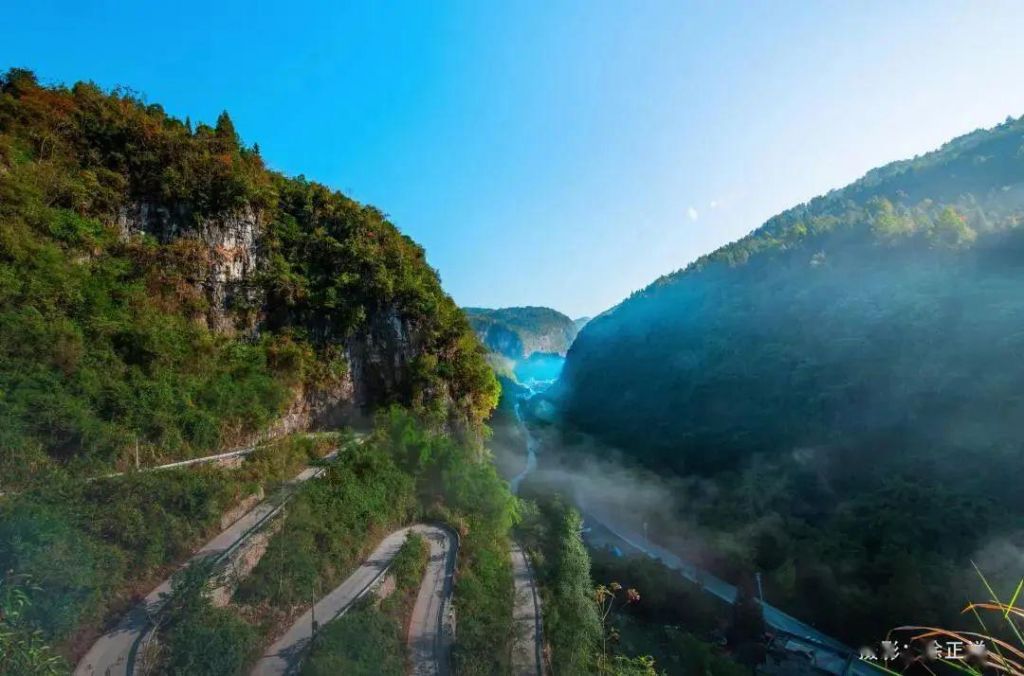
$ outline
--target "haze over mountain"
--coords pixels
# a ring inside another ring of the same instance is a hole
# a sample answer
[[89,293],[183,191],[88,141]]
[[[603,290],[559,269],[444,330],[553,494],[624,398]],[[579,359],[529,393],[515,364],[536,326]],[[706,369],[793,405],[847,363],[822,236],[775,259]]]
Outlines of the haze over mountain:
[[953,618],[967,592],[962,590],[969,557],[978,557],[993,539],[1019,537],[1024,501],[1017,477],[1023,459],[1019,425],[1024,416],[1024,294],[1024,120],[1008,119],[1004,125],[958,137],[935,152],[874,170],[855,183],[777,215],[754,232],[651,284],[587,324],[574,342],[556,391],[564,421],[661,474],[708,478],[677,492],[679,513],[710,541],[732,534],[707,555],[733,574],[764,570],[772,599],[841,636],[867,641],[872,627]]
[[564,356],[575,338],[578,330],[577,322],[552,308],[528,306],[493,309],[468,307],[464,309],[473,328],[484,344],[491,351],[511,359],[526,359],[537,352]]
[[[1024,3],[1009,0],[828,3],[673,2],[445,3],[86,3],[61,0],[5,6],[5,40],[0,42],[0,676],[234,675],[675,676],[866,676],[875,670],[856,656],[903,624],[982,630],[1024,657],[1024,482],[1024,119],[1007,118],[1024,112]],[[965,602],[1016,599],[1017,610],[993,605],[980,628]],[[961,665],[884,664],[943,676]]]

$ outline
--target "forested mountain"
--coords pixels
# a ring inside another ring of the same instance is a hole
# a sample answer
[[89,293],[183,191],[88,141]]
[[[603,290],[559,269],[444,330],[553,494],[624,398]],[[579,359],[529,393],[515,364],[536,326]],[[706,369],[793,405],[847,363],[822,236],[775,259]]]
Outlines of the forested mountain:
[[953,617],[963,604],[970,557],[983,557],[991,543],[1018,536],[1024,523],[1024,498],[1019,479],[1024,456],[1019,430],[1024,410],[1024,120],[1013,121],[955,139],[935,152],[873,170],[859,181],[776,216],[748,236],[662,278],[587,324],[571,348],[557,393],[565,421],[659,471],[681,477],[703,476],[678,493],[680,514],[706,535],[708,561],[738,577],[763,570],[774,602],[848,639],[867,641],[897,623],[933,623]]
[[31,72],[11,69],[0,81],[0,392],[0,477],[8,485],[55,461],[65,465],[118,465],[138,443],[145,461],[174,459],[236,443],[268,429],[303,427],[319,420],[342,421],[383,404],[400,403],[441,419],[478,424],[496,403],[497,386],[463,313],[443,291],[421,248],[387,221],[379,211],[304,178],[288,178],[265,168],[257,146],[243,146],[226,112],[213,127],[177,119],[123,91],[105,92],[86,82],[69,88],[40,86]]
[[496,309],[476,308],[464,308],[473,328],[490,351],[514,360],[530,357],[533,353],[548,353],[564,355],[576,336],[577,326],[573,320],[557,311],[546,307],[512,307]]
[[[478,559],[506,561],[511,498],[479,445],[482,423],[497,403],[498,387],[485,350],[425,259],[424,251],[374,209],[302,177],[290,178],[266,169],[256,146],[243,146],[226,112],[211,126],[175,119],[127,92],[105,92],[93,85],[41,86],[31,72],[13,69],[0,77],[0,572],[0,674],[65,674],[99,637],[206,541],[267,506],[301,493],[290,531],[268,545],[274,583],[248,590],[271,615],[265,594],[286,591],[292,573],[302,576],[303,591],[330,584],[358,562],[383,529],[411,520],[416,497],[474,531],[462,538],[461,572],[476,587],[457,601],[478,622],[511,621],[509,564],[479,569]],[[200,565],[196,597],[175,607],[182,595],[175,580],[173,609],[161,617],[159,673],[242,674],[277,628],[274,621],[239,615],[240,598],[214,610]],[[266,436],[276,437],[240,461],[156,472],[129,471],[177,459],[213,453]],[[461,636],[456,660],[502,660],[507,632],[470,629]],[[416,460],[401,471],[377,440],[388,420],[402,421],[401,452]],[[376,440],[354,446],[336,429],[376,412]],[[339,460],[320,481],[299,482],[296,475],[340,445]],[[455,492],[488,502],[489,525],[475,518],[482,509],[439,505]],[[414,475],[439,458],[441,445],[455,454],[414,489]],[[271,538],[276,528],[263,520],[244,534]],[[289,613],[309,601],[305,591],[280,603]],[[315,427],[332,430],[317,436],[290,433]],[[246,555],[250,570],[267,547]]]

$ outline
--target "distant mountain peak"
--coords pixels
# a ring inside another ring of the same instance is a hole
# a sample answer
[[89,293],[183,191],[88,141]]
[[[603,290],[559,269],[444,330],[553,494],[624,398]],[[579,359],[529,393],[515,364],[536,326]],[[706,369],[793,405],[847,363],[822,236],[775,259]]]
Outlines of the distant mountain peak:
[[551,308],[539,306],[524,306],[492,309],[488,308],[470,307],[463,308],[469,318],[471,325],[487,348],[493,352],[515,360],[527,358],[536,353],[550,353],[564,356],[575,338],[579,327],[571,318]]

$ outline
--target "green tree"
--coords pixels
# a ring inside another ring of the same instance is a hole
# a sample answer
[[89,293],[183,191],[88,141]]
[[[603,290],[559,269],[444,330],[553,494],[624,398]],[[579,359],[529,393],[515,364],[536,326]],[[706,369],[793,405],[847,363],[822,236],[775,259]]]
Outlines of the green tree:
[[167,645],[159,669],[163,673],[175,676],[210,676],[242,674],[257,644],[257,631],[228,609],[213,607],[209,597],[210,583],[223,572],[223,564],[207,559],[192,564],[173,578],[171,593],[158,616],[161,640]]
[[582,520],[578,512],[569,508],[565,513],[557,533],[559,548],[555,556],[552,596],[555,602],[545,624],[548,639],[553,647],[553,662],[556,673],[570,675],[591,673],[595,666],[595,657],[601,653],[602,637],[602,625],[591,584],[589,557],[581,538]]
[[934,241],[943,246],[950,248],[961,248],[972,244],[977,237],[977,233],[968,225],[965,217],[954,206],[946,206],[939,213],[935,220],[932,235]]
[[218,141],[218,148],[224,151],[231,151],[237,149],[239,142],[239,138],[234,125],[227,111],[222,111],[216,121],[214,132],[215,137]]
[[752,667],[764,661],[766,650],[764,639],[765,631],[765,625],[761,603],[754,597],[749,584],[738,586],[736,600],[733,606],[732,620],[727,633],[727,638],[739,661]]

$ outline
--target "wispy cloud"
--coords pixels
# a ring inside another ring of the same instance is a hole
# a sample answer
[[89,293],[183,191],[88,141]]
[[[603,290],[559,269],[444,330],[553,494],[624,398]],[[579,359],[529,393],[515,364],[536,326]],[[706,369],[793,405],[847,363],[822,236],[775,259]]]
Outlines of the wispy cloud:
[[699,217],[699,214],[695,207],[691,206],[687,210],[687,215],[691,221],[697,221]]
[[709,206],[711,209],[715,209],[719,207],[719,202],[716,200],[711,200]]

